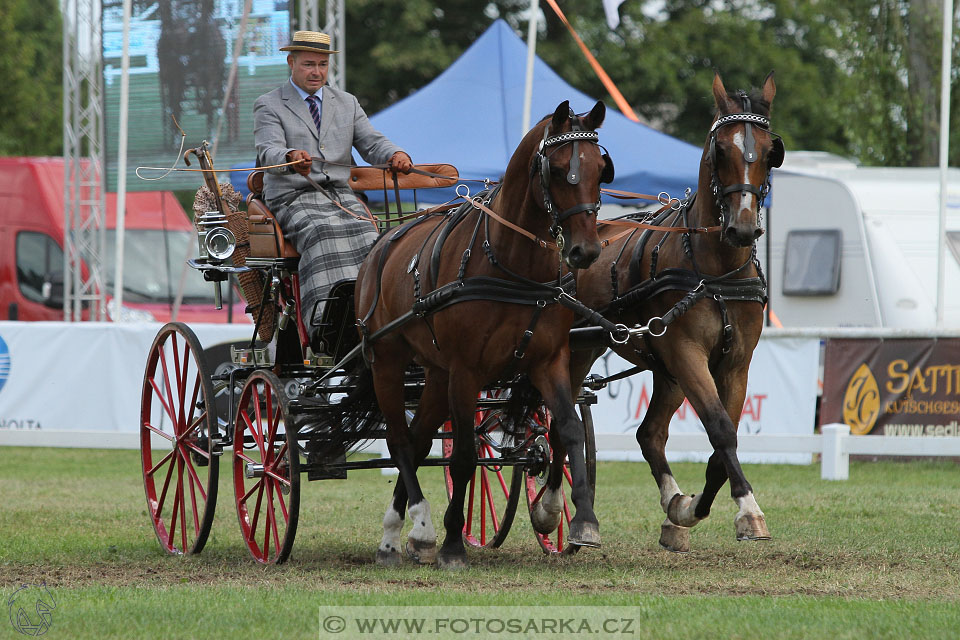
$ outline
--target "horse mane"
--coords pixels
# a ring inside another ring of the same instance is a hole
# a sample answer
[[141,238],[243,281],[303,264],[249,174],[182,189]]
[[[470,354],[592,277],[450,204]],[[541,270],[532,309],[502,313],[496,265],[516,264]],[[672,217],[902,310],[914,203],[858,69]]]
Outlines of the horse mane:
[[[752,88],[748,93],[751,106],[750,112],[768,118],[770,117],[770,103],[763,98],[762,90],[757,88]],[[739,102],[739,98],[736,91],[728,91],[727,96],[731,99]]]

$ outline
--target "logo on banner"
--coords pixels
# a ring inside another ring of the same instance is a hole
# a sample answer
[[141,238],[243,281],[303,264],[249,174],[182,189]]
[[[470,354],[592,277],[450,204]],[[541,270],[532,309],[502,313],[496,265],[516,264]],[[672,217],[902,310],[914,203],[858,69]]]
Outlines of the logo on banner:
[[9,377],[11,365],[11,359],[8,346],[0,336],[0,390],[1,392]]
[[863,363],[856,371],[849,381],[843,400],[843,420],[850,428],[852,435],[865,435],[873,429],[879,415],[880,401],[879,389],[876,380],[867,364]]

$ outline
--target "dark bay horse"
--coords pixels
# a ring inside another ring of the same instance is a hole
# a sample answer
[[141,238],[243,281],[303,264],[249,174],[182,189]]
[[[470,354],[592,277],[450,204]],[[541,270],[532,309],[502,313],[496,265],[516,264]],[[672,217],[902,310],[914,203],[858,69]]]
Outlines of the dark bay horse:
[[[372,369],[374,388],[387,425],[387,445],[400,476],[384,518],[384,535],[377,553],[378,563],[391,564],[401,560],[400,539],[406,506],[413,523],[405,550],[420,563],[436,562],[445,569],[467,566],[463,537],[465,491],[476,466],[477,453],[473,427],[478,394],[488,384],[525,373],[553,414],[553,437],[578,454],[570,456],[576,516],[571,526],[570,541],[586,546],[599,546],[599,530],[583,457],[584,429],[574,409],[569,381],[569,332],[575,317],[562,295],[561,276],[569,268],[586,268],[601,254],[596,222],[602,180],[612,180],[612,163],[598,144],[596,130],[603,122],[606,107],[599,101],[587,115],[577,116],[564,101],[521,140],[497,189],[447,215],[428,215],[383,234],[360,269],[356,289],[356,311],[366,358]],[[429,452],[434,433],[449,415],[453,423],[452,496],[443,519],[446,536],[438,552],[429,507],[416,477],[417,467]],[[412,362],[424,368],[425,384],[415,416],[408,429],[404,409],[404,371]]]
[[[697,229],[670,232],[635,229],[624,234],[624,226],[605,225],[600,236],[612,240],[592,267],[577,274],[578,298],[588,306],[602,310],[608,319],[632,326],[649,322],[654,334],[666,329],[662,336],[635,337],[613,349],[626,360],[654,372],[654,388],[649,407],[635,435],[660,490],[660,503],[667,516],[661,528],[660,545],[675,552],[689,550],[689,529],[708,516],[719,489],[729,478],[732,497],[740,508],[734,521],[737,540],[769,539],[766,523],[737,457],[737,427],[743,408],[749,365],[762,329],[765,283],[755,258],[755,241],[762,233],[760,209],[768,188],[769,171],[783,162],[783,142],[769,130],[770,107],[776,91],[772,71],[759,91],[727,93],[718,73],[712,82],[717,113],[703,149],[697,193],[681,207],[664,211],[656,224]],[[704,490],[698,495],[683,495],[672,474],[664,452],[670,420],[686,395],[696,411],[715,450],[708,460]],[[606,346],[572,352],[571,377],[575,384],[584,379],[592,364],[604,351]]]

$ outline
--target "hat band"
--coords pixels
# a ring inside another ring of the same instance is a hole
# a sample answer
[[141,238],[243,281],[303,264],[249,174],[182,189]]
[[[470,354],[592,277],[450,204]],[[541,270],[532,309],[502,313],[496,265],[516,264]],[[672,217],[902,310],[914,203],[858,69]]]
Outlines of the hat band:
[[298,47],[305,47],[313,49],[317,49],[330,50],[330,43],[321,43],[310,41],[301,41],[293,40],[287,48]]

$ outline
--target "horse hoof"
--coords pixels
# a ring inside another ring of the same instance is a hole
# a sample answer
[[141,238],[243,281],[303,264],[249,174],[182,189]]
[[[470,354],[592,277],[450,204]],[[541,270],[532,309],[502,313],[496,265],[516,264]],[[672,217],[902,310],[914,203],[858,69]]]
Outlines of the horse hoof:
[[438,568],[447,571],[457,571],[464,570],[469,568],[469,564],[465,553],[459,554],[448,554],[441,551],[437,556],[437,564]]
[[549,535],[558,528],[563,514],[559,511],[552,513],[548,511],[538,502],[530,512],[532,525],[535,531],[542,535]]
[[434,564],[437,558],[436,541],[421,541],[409,538],[406,547],[406,551],[409,557],[418,564]]
[[397,566],[402,564],[403,560],[402,556],[398,550],[387,551],[382,549],[378,549],[376,555],[376,563],[381,566]]
[[672,523],[680,527],[684,527],[688,528],[697,524],[701,519],[694,516],[693,501],[693,497],[677,493],[671,500],[667,510],[667,516]]
[[690,529],[687,527],[680,527],[668,521],[661,524],[661,535],[659,541],[660,546],[665,550],[676,553],[688,553],[690,550]]
[[571,522],[569,531],[568,542],[572,545],[595,548],[600,548],[601,542],[598,524],[587,522]]
[[752,514],[748,514],[738,518],[735,522],[737,541],[760,540],[769,540],[771,537],[766,525],[763,517]]

